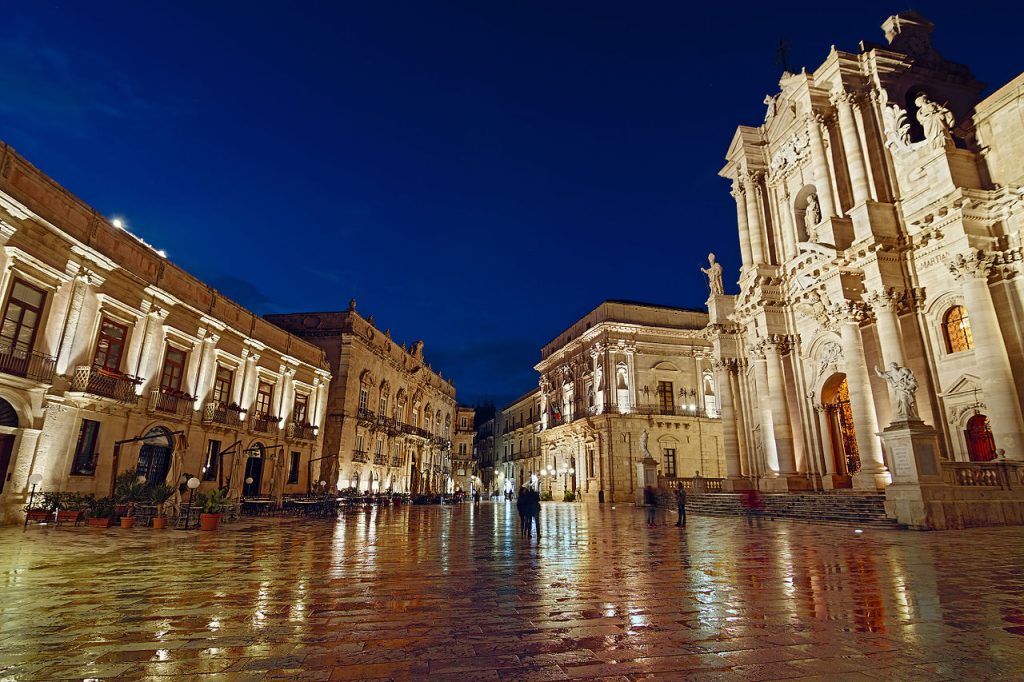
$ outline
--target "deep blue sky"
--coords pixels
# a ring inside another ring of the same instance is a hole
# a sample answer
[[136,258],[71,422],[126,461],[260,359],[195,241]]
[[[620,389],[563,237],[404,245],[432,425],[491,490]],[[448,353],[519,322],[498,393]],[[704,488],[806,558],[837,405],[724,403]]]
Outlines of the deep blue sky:
[[[708,251],[717,252],[734,282],[738,258],[734,204],[717,172],[736,125],[762,121],[764,94],[775,92],[781,68],[774,55],[780,38],[789,42],[791,64],[816,68],[832,45],[853,50],[861,38],[881,42],[880,22],[906,6],[872,0],[830,9],[823,3],[709,3],[696,10],[683,2],[361,2],[77,2],[11,4],[0,27],[0,137],[108,217],[124,216],[131,230],[168,253],[171,259],[258,313],[343,308],[352,297],[398,340],[425,339],[427,360],[455,380],[462,403],[491,397],[500,404],[534,386],[539,347],[605,298],[634,299],[687,307],[702,307],[707,288],[699,269]],[[970,64],[979,78],[997,87],[1018,73],[1021,10],[1012,3],[925,3],[914,6],[937,24],[935,43],[947,58]]]

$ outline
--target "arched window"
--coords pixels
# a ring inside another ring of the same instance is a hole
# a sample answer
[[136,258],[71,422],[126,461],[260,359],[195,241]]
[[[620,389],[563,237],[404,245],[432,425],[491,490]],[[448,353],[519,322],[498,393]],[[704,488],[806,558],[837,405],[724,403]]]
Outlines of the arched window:
[[966,308],[957,305],[950,308],[943,317],[943,331],[948,353],[955,353],[969,350],[973,348],[973,339]]

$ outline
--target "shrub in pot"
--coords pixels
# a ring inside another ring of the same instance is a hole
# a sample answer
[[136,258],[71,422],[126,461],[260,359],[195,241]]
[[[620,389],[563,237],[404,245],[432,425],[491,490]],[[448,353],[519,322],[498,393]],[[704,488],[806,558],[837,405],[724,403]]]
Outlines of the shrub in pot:
[[176,488],[164,483],[158,483],[150,488],[148,492],[150,501],[157,507],[157,513],[152,520],[152,525],[154,529],[163,529],[166,525],[166,516],[164,506],[169,499],[174,495]]
[[91,498],[88,503],[88,524],[91,526],[107,528],[113,525],[115,510],[114,499],[107,497],[101,498]]
[[200,515],[200,526],[201,530],[216,530],[219,526],[220,520],[226,505],[228,492],[226,489],[216,489],[200,495],[200,501],[202,512]]

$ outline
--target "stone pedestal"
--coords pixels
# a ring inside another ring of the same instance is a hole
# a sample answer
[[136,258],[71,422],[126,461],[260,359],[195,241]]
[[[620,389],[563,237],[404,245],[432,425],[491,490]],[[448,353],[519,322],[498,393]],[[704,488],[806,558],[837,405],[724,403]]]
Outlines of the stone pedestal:
[[885,489],[887,514],[902,524],[912,528],[935,528],[936,524],[929,517],[929,507],[928,500],[936,495],[936,489],[948,487],[943,482],[937,433],[932,427],[918,419],[892,423],[879,434],[884,444],[893,483]]
[[764,477],[760,479],[759,486],[762,491],[769,492],[793,492],[806,491],[812,489],[809,482],[804,476],[776,476],[774,477]]
[[657,468],[658,464],[656,460],[651,457],[647,457],[636,464],[637,470],[637,487],[635,493],[635,501],[638,506],[644,505],[644,490],[648,485],[657,488],[658,484]]
[[722,490],[725,492],[739,492],[756,489],[757,487],[754,481],[745,477],[726,478],[722,482]]

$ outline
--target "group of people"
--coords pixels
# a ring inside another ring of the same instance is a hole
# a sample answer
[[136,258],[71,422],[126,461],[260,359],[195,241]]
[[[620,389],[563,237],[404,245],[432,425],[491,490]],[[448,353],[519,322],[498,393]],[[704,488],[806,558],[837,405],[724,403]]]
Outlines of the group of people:
[[521,536],[530,537],[535,526],[537,537],[540,538],[539,521],[539,514],[541,506],[541,501],[539,492],[532,487],[521,487],[516,496],[516,505],[520,520]]

